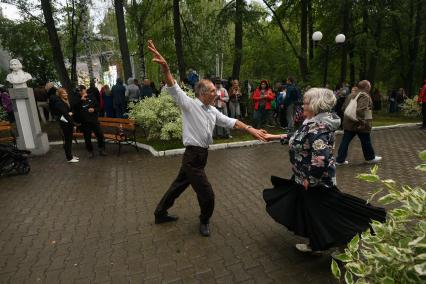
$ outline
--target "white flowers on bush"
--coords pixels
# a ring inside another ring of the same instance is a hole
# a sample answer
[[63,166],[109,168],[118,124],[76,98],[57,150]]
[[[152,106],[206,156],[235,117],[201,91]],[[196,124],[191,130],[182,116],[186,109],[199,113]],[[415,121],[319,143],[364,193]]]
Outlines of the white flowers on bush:
[[403,104],[400,105],[401,109],[404,116],[411,117],[419,117],[421,114],[421,108],[419,104],[417,102],[418,96],[415,96],[415,97],[411,99],[409,98],[406,99]]
[[[157,139],[165,140],[180,139],[182,138],[182,116],[179,108],[168,93],[162,93],[157,97],[148,98],[136,103],[130,103],[129,108],[129,117],[136,120],[139,125],[145,129],[148,140]],[[191,92],[187,92],[187,95],[193,98],[196,96]]]

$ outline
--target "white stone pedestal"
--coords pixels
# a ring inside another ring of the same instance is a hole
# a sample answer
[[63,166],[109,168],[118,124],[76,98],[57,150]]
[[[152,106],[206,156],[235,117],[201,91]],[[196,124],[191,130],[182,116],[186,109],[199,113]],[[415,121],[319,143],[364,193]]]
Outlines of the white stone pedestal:
[[46,154],[49,150],[48,138],[46,132],[42,134],[37,111],[37,107],[32,88],[11,88],[9,90],[13,105],[14,113],[18,130],[17,145],[19,149],[28,150],[35,155],[41,155]]

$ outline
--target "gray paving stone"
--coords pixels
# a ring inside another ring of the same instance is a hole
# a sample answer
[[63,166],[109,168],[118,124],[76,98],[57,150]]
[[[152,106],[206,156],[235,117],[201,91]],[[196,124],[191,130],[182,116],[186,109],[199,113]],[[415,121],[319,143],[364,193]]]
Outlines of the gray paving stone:
[[[198,235],[199,207],[193,191],[189,188],[176,202],[170,212],[180,217],[178,222],[171,224],[153,225],[153,212],[157,203],[177,174],[182,156],[153,157],[146,151],[137,152],[125,146],[121,155],[116,157],[114,145],[107,145],[110,156],[87,160],[83,144],[74,145],[75,154],[81,157],[80,164],[66,164],[61,146],[53,146],[47,156],[30,158],[31,172],[25,176],[0,177],[0,283],[237,283],[335,283],[329,270],[330,256],[315,257],[301,254],[294,249],[294,244],[303,240],[276,223],[266,214],[261,190],[270,186],[269,176],[274,175],[289,177],[288,148],[278,143],[211,151],[206,170],[216,194],[216,207],[211,223],[212,236],[208,239]],[[383,156],[378,175],[404,183],[418,185],[426,182],[426,177],[413,169],[419,162],[417,153],[426,148],[426,132],[413,127],[373,131],[372,138],[377,155]],[[365,198],[374,186],[355,179],[356,174],[369,171],[370,165],[364,163],[359,141],[355,137],[348,154],[349,165],[337,168],[337,177],[340,190]],[[338,135],[337,146],[342,137]]]

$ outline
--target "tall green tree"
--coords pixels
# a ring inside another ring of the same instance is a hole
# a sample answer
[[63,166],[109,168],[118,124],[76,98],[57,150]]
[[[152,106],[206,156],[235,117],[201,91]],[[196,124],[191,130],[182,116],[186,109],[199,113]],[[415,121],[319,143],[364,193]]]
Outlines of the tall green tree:
[[186,73],[183,48],[182,39],[182,34],[180,22],[180,11],[179,0],[173,0],[173,17],[174,35],[176,51],[176,54],[178,63],[179,77],[181,81],[185,80],[185,77]]
[[129,51],[126,31],[125,18],[124,13],[123,0],[114,0],[114,4],[116,17],[117,25],[118,36],[120,49],[124,72],[125,81],[131,77],[132,77],[132,73],[130,59],[130,55]]
[[65,66],[63,54],[54,20],[53,15],[52,8],[51,4],[49,0],[41,0],[41,6],[43,13],[45,21],[45,26],[47,30],[48,34],[49,41],[51,46],[53,57],[53,61],[60,81],[63,87],[70,91],[72,88],[72,84]]

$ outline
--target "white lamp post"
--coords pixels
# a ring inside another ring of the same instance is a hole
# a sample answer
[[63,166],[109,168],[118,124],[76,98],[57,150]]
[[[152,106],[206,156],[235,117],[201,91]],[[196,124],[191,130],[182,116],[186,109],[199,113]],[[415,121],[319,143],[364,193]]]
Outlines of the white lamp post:
[[[330,49],[330,45],[328,44],[326,44],[325,49],[324,46],[318,45],[323,48],[324,48],[326,52],[325,57],[324,78],[323,81],[323,85],[326,86],[327,82],[328,65]],[[323,36],[323,34],[319,31],[317,31],[312,34],[312,40],[316,43],[317,43],[322,40]],[[337,36],[336,34],[335,40],[336,44],[342,44],[345,42],[346,38],[344,34],[338,34]]]

